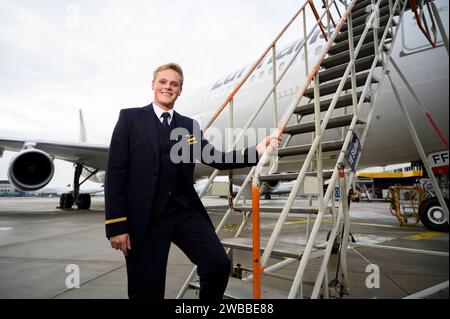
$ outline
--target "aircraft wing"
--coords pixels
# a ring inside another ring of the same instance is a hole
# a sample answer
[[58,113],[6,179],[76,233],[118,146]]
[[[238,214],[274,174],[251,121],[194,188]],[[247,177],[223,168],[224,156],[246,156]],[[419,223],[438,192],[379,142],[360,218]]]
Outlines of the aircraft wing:
[[106,161],[109,147],[106,145],[96,144],[81,142],[61,142],[45,140],[36,140],[10,139],[4,139],[0,138],[0,150],[2,149],[10,151],[19,151],[28,145],[43,151],[56,158],[70,162],[77,163],[82,163],[86,166],[102,170],[106,170]]

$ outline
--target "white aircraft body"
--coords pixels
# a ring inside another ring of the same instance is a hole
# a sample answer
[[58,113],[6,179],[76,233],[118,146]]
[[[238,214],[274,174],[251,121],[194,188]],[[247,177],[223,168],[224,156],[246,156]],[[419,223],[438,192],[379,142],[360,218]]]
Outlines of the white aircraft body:
[[[69,193],[74,189],[70,185],[69,186],[59,187],[45,187],[37,191],[33,192],[42,196],[60,196],[64,194]],[[104,189],[103,185],[100,187],[96,187],[80,188],[80,194],[87,194],[100,196],[104,194]]]
[[[449,62],[447,53],[441,41],[436,48],[430,46],[418,28],[412,13],[407,11],[394,47],[392,56],[426,106],[447,139],[449,134]],[[56,158],[83,165],[83,175],[102,183],[109,145],[103,145],[87,143],[81,138],[79,143],[42,140],[22,140],[0,137],[0,155],[2,149],[20,152],[12,159],[8,175],[12,183],[19,189],[31,191],[42,188],[51,180],[54,171],[53,158]],[[360,168],[406,162],[420,159],[405,122],[387,79],[383,85],[382,91],[359,164]],[[206,124],[217,109],[225,100],[227,96],[250,68],[252,64],[248,64],[215,81],[211,85],[193,92],[189,98],[183,97],[175,107],[178,112],[198,120],[201,126]],[[242,88],[234,99],[234,127],[241,129],[272,86],[271,58],[270,53],[254,74]],[[446,148],[394,71],[390,73],[400,88],[400,92],[419,134],[423,146],[427,154]],[[278,91],[278,113],[280,118],[295,96],[299,87],[303,85],[306,77],[304,57],[300,54],[292,67],[280,84]],[[311,67],[324,48],[326,42],[318,31],[308,40],[308,54]],[[277,51],[277,68],[281,71],[299,48],[301,38]],[[258,137],[263,138],[273,126],[272,107],[266,105],[265,110],[258,116],[252,128],[266,128],[265,134]],[[280,158],[279,171],[298,171],[301,167],[301,157]],[[435,1],[439,9],[448,35],[448,1]],[[213,124],[213,129],[223,132],[227,126],[227,110]],[[324,141],[338,140],[342,138],[342,129],[327,130]],[[35,164],[40,167],[40,173],[27,175],[27,170],[19,165],[21,161]],[[301,136],[295,136],[290,145],[305,145],[311,143],[311,134]],[[206,176],[213,170],[204,165],[196,165],[196,177]],[[340,152],[325,156],[325,169],[333,166]],[[217,139],[210,142],[220,149],[225,149],[223,140]],[[346,108],[335,110],[334,115],[344,114]],[[305,104],[309,102],[306,96],[300,104]],[[357,132],[361,133],[362,129],[357,127]],[[85,136],[83,128],[80,135]],[[238,169],[237,174],[245,171]],[[91,168],[88,174],[85,168]]]

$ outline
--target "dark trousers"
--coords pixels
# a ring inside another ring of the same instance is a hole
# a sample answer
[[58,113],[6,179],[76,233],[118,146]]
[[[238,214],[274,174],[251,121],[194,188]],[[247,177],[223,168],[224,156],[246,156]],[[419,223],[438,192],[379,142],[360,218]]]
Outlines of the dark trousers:
[[[193,208],[184,208],[177,206],[175,210],[171,206],[170,213],[151,219],[147,237],[140,247],[133,247],[126,258],[128,281],[128,293],[130,299],[139,299],[143,298],[154,299],[163,299],[164,295],[167,263],[171,242],[175,244],[184,252],[191,262],[198,266],[197,271],[200,278],[200,299],[207,300],[217,300],[222,299],[228,282],[230,267],[230,261],[210,222],[202,215]],[[180,288],[184,282],[180,282]]]

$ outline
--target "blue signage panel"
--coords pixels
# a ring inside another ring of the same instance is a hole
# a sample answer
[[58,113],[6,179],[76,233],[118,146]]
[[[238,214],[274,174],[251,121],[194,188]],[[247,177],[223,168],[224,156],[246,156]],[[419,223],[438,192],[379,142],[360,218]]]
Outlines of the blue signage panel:
[[356,171],[356,166],[361,153],[361,144],[356,134],[354,133],[352,137],[352,140],[349,145],[346,154],[346,158],[350,166],[353,171]]

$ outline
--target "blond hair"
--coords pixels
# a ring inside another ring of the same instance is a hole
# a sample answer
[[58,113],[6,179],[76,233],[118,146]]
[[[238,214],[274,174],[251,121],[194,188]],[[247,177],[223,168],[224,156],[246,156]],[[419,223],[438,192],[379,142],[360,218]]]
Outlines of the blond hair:
[[176,63],[169,62],[169,63],[164,64],[156,68],[153,73],[154,80],[156,80],[157,74],[158,72],[169,69],[173,70],[179,74],[181,83],[180,82],[181,87],[183,84],[184,78],[182,69],[180,65]]

